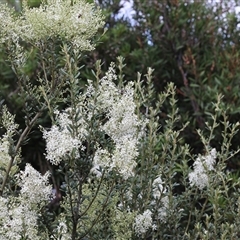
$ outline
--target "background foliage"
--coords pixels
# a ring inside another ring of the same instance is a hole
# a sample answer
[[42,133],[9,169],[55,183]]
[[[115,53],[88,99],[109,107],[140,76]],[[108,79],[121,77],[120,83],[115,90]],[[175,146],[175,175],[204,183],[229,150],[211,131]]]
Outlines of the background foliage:
[[[106,26],[108,30],[92,56],[103,59],[107,66],[117,55],[124,56],[126,65],[125,71],[127,79],[131,79],[138,72],[146,72],[146,68],[150,66],[154,69],[154,81],[157,92],[162,91],[168,82],[174,82],[177,87],[176,91],[182,124],[188,120],[192,123],[184,132],[184,141],[190,144],[194,152],[200,152],[202,147],[194,129],[199,128],[203,129],[205,126],[204,122],[209,120],[209,114],[213,112],[211,103],[216,98],[216,94],[220,93],[224,95],[222,103],[227,108],[230,115],[230,122],[235,122],[239,117],[239,56],[239,20],[233,8],[238,5],[239,1],[234,2],[220,1],[220,3],[201,1],[183,1],[133,1],[133,8],[134,12],[131,20],[116,17],[120,10],[122,1],[99,1],[100,5],[108,12]],[[213,144],[218,148],[221,137],[219,133],[218,139]],[[168,107],[166,105],[161,117],[168,114]],[[87,63],[91,66],[91,61]]]

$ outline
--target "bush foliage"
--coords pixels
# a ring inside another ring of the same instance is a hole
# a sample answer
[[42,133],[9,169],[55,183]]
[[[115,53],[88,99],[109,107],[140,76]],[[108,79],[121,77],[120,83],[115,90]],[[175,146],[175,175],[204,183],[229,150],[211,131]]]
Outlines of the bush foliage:
[[[134,12],[132,21],[117,16],[122,7],[120,1],[98,1],[98,5],[80,0],[47,0],[36,7],[24,0],[19,13],[3,4],[0,11],[1,77],[1,89],[0,187],[0,231],[1,239],[118,239],[236,239],[240,238],[239,161],[238,131],[239,127],[238,44],[238,16],[227,3],[212,4],[201,1],[134,1],[133,6]],[[104,24],[107,30],[102,36]],[[106,19],[103,23],[103,12]],[[139,72],[146,73],[143,77]]]

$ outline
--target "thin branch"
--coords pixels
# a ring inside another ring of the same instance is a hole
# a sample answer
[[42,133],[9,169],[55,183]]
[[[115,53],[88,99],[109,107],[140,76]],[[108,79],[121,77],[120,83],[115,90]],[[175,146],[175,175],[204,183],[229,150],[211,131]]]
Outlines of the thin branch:
[[19,139],[15,148],[15,152],[13,156],[12,156],[7,169],[6,174],[3,181],[0,191],[0,196],[4,195],[3,194],[3,191],[6,185],[9,175],[11,169],[15,159],[17,155],[17,153],[20,148],[23,141],[29,133],[32,128],[34,125],[36,121],[42,113],[43,108],[42,110],[39,111],[31,121],[27,127],[26,125],[26,127],[22,133]]
[[79,239],[80,240],[80,239],[84,239],[90,232],[99,219],[105,209],[106,206],[107,208],[108,201],[111,194],[114,188],[114,186],[113,184],[109,192],[109,193],[106,198],[104,204],[103,202],[102,210],[98,215],[93,221],[91,226],[90,227]]
[[97,197],[99,191],[103,180],[104,172],[103,172],[100,182],[98,185],[97,189],[94,196],[90,202],[85,210],[80,214],[79,218],[80,218],[85,215],[90,208]]

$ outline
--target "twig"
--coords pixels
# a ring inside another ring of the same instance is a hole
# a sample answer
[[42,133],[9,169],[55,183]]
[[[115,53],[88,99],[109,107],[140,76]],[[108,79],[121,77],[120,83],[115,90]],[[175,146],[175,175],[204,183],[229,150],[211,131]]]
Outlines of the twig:
[[41,114],[43,109],[39,111],[31,121],[27,127],[26,125],[26,127],[22,133],[19,139],[15,148],[15,152],[13,156],[12,156],[7,169],[6,174],[3,181],[0,192],[0,196],[4,195],[3,194],[4,186],[5,188],[8,178],[9,174],[15,159],[17,155],[17,153],[22,143],[22,142],[28,134],[29,132],[32,128],[38,118]]

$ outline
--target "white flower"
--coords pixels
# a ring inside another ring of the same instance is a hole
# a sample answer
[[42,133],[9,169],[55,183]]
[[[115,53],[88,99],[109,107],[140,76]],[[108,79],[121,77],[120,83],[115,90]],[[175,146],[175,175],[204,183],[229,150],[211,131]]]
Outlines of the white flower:
[[93,162],[95,167],[96,168],[97,168],[101,165],[103,167],[108,167],[110,162],[111,162],[110,156],[109,152],[105,149],[103,149],[99,148],[95,153]]
[[10,36],[15,32],[11,30],[14,29],[14,25],[13,14],[14,14],[13,10],[9,8],[10,7],[5,4],[2,4],[1,2],[0,13],[0,20],[1,18],[0,25],[1,32],[0,35],[0,43],[3,43],[9,39],[9,35]]
[[68,228],[65,220],[62,216],[59,220],[58,224],[55,230],[54,229],[54,234],[50,236],[50,239],[65,240],[70,240],[72,239],[70,233],[68,232]]
[[167,213],[169,208],[169,200],[168,196],[166,196],[162,198],[161,201],[162,206],[158,209],[158,219],[162,221],[162,222],[166,222]]
[[210,155],[205,156],[205,160],[204,163],[206,164],[207,168],[209,171],[214,170],[214,166],[216,161],[215,161],[217,156],[216,155],[217,153],[215,148],[213,148],[210,153]]
[[18,240],[26,237],[26,239],[36,239],[36,240],[40,239],[38,235],[37,226],[37,220],[38,216],[37,212],[34,211],[29,208],[29,204],[22,203],[18,204],[18,203],[11,204],[8,199],[3,199],[5,198],[0,197],[0,205],[1,209],[0,220],[0,229],[1,239],[5,239]]
[[13,115],[8,111],[6,106],[3,106],[2,113],[2,124],[5,129],[6,129],[7,133],[6,135],[11,136],[13,136],[19,125],[15,123],[15,116]]
[[190,184],[191,186],[196,185],[200,190],[204,188],[204,187],[208,185],[208,176],[205,171],[204,172],[202,168],[200,171],[199,167],[197,170],[196,168],[193,172],[189,173],[189,178]]
[[38,235],[37,226],[37,213],[34,211],[29,209],[27,205],[21,205],[17,207],[16,207],[9,211],[10,219],[5,223],[5,227],[9,227],[11,230],[7,232],[6,236],[10,237],[8,238],[10,239],[14,239],[19,240],[18,233],[22,236],[24,236],[24,235],[28,237],[28,239],[39,239]]
[[10,171],[10,174],[13,175],[16,171],[18,168],[16,164],[20,157],[20,152],[15,153],[15,150],[13,137],[15,134],[18,127],[18,124],[15,123],[15,116],[13,115],[8,111],[6,106],[3,106],[2,113],[2,117],[1,122],[6,131],[0,139],[0,179],[4,177],[7,168],[10,162],[12,157],[15,157],[15,160],[13,164],[14,164]]
[[216,148],[212,149],[209,155],[205,156],[201,156],[197,158],[193,165],[194,170],[190,173],[189,172],[189,177],[190,185],[193,186],[193,185],[197,186],[200,190],[207,186],[208,186],[209,182],[208,171],[213,171],[216,158]]
[[122,144],[117,144],[113,153],[110,165],[110,169],[117,169],[119,173],[123,176],[124,179],[128,179],[129,177],[134,176],[134,170],[137,164],[135,160],[134,160],[138,155],[138,151],[136,142],[133,138],[132,142],[131,140],[124,142],[120,143]]
[[[63,159],[67,154],[71,154],[75,149],[83,148],[82,144],[87,134],[85,120],[81,119],[76,123],[78,126],[77,132],[74,137],[71,133],[69,129],[70,125],[74,122],[70,118],[71,113],[72,109],[68,107],[64,112],[60,113],[56,110],[55,113],[57,120],[57,124],[52,126],[49,131],[45,130],[43,132],[43,137],[46,141],[46,152],[47,150],[46,159],[49,160],[53,164],[58,165]],[[74,151],[74,158],[79,157],[79,151]],[[83,111],[83,109],[79,108],[79,111]]]
[[114,83],[113,81],[117,79],[117,76],[115,72],[114,64],[111,64],[107,73],[101,80],[98,88],[94,89],[91,82],[87,90],[87,96],[97,96],[98,110],[106,115],[107,119],[105,123],[101,126],[101,130],[105,132],[113,141],[115,145],[114,150],[110,153],[106,150],[101,149],[97,150],[93,163],[106,168],[110,171],[114,169],[116,170],[126,179],[134,175],[134,169],[136,165],[136,161],[135,160],[138,155],[138,144],[142,129],[144,129],[145,123],[139,119],[135,112],[136,106],[134,99],[134,94],[133,83],[131,82],[125,87],[120,90]]
[[0,210],[1,208],[0,215],[0,224],[1,226],[3,222],[4,224],[4,220],[8,215],[8,209],[7,205],[8,203],[8,199],[5,198],[0,196]]
[[70,43],[74,46],[76,51],[83,50],[92,50],[93,46],[90,40],[92,36],[94,36],[98,29],[103,26],[102,16],[100,10],[98,9],[92,4],[87,3],[83,0],[50,0],[46,1],[43,1],[38,8],[29,8],[26,3],[23,6],[22,16],[21,14],[15,22],[15,27],[13,24],[13,29],[22,40],[36,44],[43,42],[47,43],[51,39],[58,39]]
[[45,173],[43,176],[29,164],[27,164],[24,171],[21,171],[19,175],[18,176],[18,184],[21,188],[20,193],[21,193],[21,197],[27,202],[34,204],[36,204],[49,200],[52,194],[52,186],[48,184],[50,183],[48,182],[49,176],[49,172]]
[[149,210],[147,210],[142,213],[144,214],[140,214],[136,216],[135,221],[134,227],[135,231],[139,236],[147,232],[148,229],[153,227],[152,212]]
[[138,152],[135,141],[125,141],[127,142],[123,142],[120,144],[116,144],[114,150],[112,154],[107,151],[109,150],[99,148],[96,152],[93,161],[93,166],[92,171],[94,171],[100,167],[98,166],[100,166],[109,170],[107,171],[110,171],[114,169],[118,171],[123,177],[125,179],[126,179],[134,175],[134,169],[136,165],[134,159],[138,154]]
[[[2,169],[6,170],[8,165],[11,160],[11,156],[9,154],[10,144],[8,140],[8,136],[4,135],[1,140],[1,137],[0,140],[0,165],[1,169]],[[5,173],[5,171],[0,170],[0,178],[3,178]]]
[[102,176],[102,171],[100,170],[100,166],[96,164],[91,168],[90,172],[96,176],[97,178],[101,178]]
[[164,182],[162,180],[160,176],[159,176],[153,181],[152,185],[153,189],[153,197],[156,199],[160,199],[160,198],[163,192],[164,193],[165,191],[163,185]]
[[61,128],[55,125],[53,126],[52,126],[50,131],[48,131],[44,130],[43,135],[43,137],[46,141],[46,149],[47,153],[46,158],[48,160],[53,164],[58,165],[66,155],[66,154],[70,153],[75,149],[79,147],[80,147],[80,143],[77,139],[73,138],[68,130],[61,130]]

